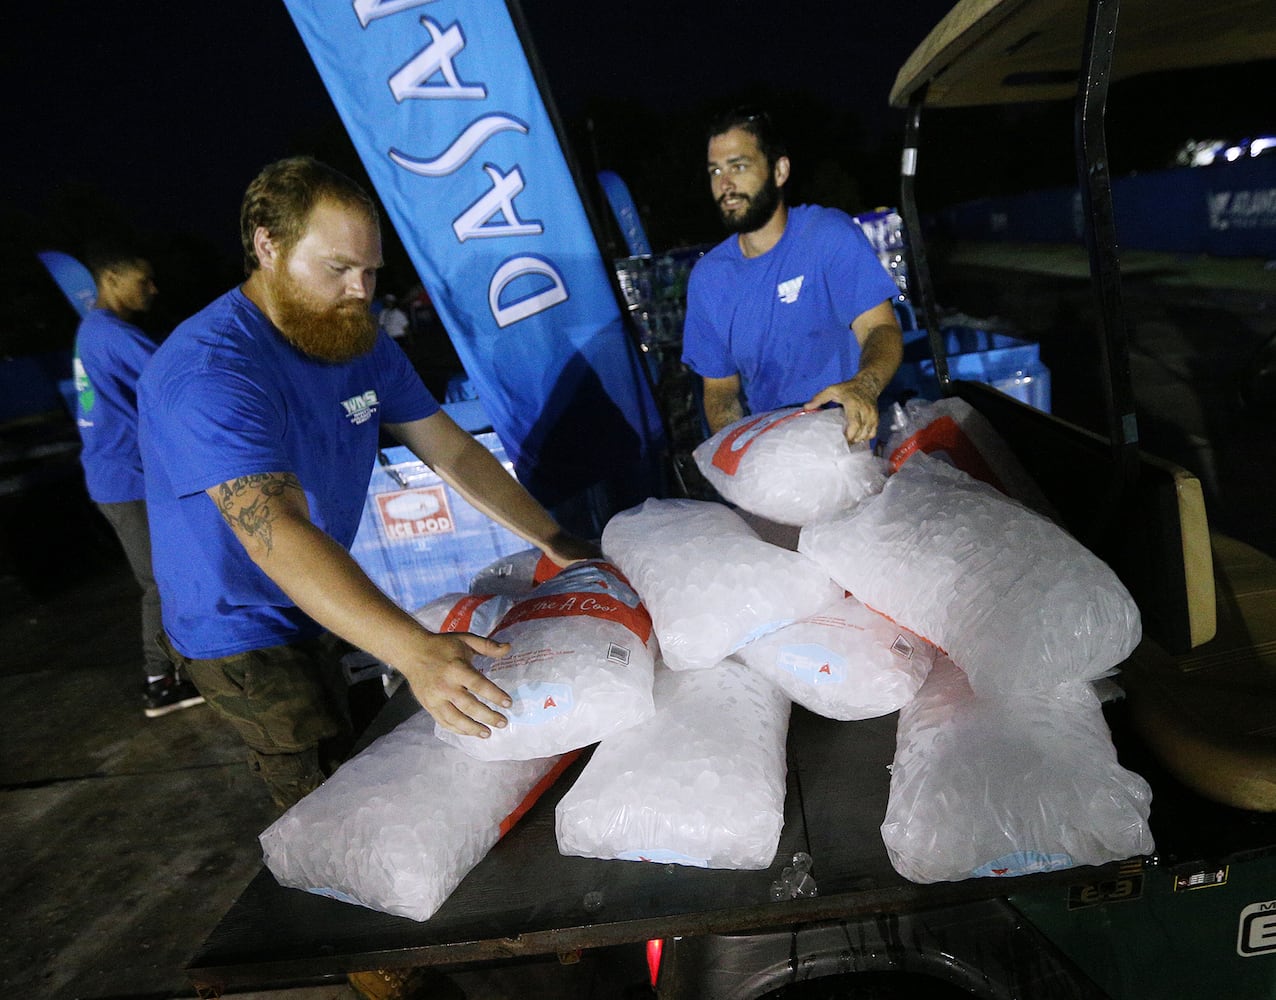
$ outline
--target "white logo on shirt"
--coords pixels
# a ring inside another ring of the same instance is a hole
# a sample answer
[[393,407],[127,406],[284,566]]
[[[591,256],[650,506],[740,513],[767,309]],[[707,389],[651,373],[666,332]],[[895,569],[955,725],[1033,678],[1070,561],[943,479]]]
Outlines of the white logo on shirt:
[[804,276],[800,276],[781,282],[777,287],[778,296],[781,302],[787,304],[791,304],[797,301],[804,278]]
[[361,425],[372,417],[376,412],[379,401],[375,390],[370,389],[361,394],[349,398],[341,403],[347,417],[353,425]]

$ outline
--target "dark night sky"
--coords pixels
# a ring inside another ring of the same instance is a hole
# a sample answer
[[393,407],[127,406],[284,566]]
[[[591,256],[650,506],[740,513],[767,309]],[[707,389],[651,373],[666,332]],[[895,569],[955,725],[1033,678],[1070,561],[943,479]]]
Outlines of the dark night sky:
[[[332,106],[281,0],[224,0],[199,6],[172,0],[106,0],[90,3],[58,1],[25,6],[5,27],[1,129],[9,139],[3,196],[5,207],[39,215],[53,194],[70,183],[98,186],[142,225],[233,237],[238,201],[245,184],[263,163],[290,153],[336,121]],[[556,102],[569,123],[597,102],[635,102],[655,113],[758,88],[806,92],[860,117],[872,132],[887,121],[886,96],[897,66],[949,6],[948,0],[917,0],[891,5],[834,4],[801,0],[779,5],[748,0],[713,5],[655,0],[639,5],[563,0],[524,0],[523,7]],[[608,163],[624,175],[627,164]]]
[[[208,251],[175,254],[163,301],[175,309],[197,306],[237,276],[237,208],[245,185],[265,162],[301,151],[338,161],[351,147],[282,0],[224,0],[199,6],[177,0],[53,0],[25,5],[8,20],[0,48],[0,133],[7,139],[0,195],[1,261],[32,257],[31,250],[50,247],[75,251],[95,205],[105,203],[146,234],[182,234]],[[599,167],[616,170],[630,183],[656,250],[719,236],[703,182],[703,121],[708,109],[736,96],[797,109],[798,136],[790,132],[796,194],[855,210],[893,202],[903,116],[885,103],[897,68],[950,6],[950,0],[910,0],[896,4],[742,0],[713,4],[650,0],[643,4],[609,4],[583,0],[521,0],[534,44],[583,175]],[[1068,108],[1055,107],[1049,125],[1064,145],[1049,150],[1035,142],[1029,117],[994,125],[997,156],[962,112],[939,130],[962,152],[929,171],[967,198],[1013,183],[1067,183],[1070,173]],[[1271,118],[1269,75],[1252,70],[1223,91],[1192,87],[1192,99],[1169,101],[1155,80],[1109,130],[1115,143],[1138,149],[1140,128],[1162,127],[1173,112],[1192,111],[1198,125],[1259,101]],[[0,280],[1,332],[26,321],[15,289],[30,277]],[[458,5],[422,7],[442,19],[457,16]],[[804,191],[812,176],[823,177],[823,187]],[[1153,116],[1139,102],[1159,104]]]

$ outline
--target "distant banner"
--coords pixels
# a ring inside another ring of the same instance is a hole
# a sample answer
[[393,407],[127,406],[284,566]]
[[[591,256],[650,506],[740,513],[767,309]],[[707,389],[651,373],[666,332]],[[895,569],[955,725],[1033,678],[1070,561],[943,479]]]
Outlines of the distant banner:
[[650,255],[652,251],[637,209],[627,185],[619,175],[612,171],[600,171],[597,176],[624,238],[630,256]]
[[[1118,240],[1121,248],[1230,257],[1276,257],[1276,152],[1261,156],[1203,167],[1185,167],[1114,179],[1112,189]],[[1080,196],[1075,189],[1059,188],[959,204],[936,214],[939,222],[957,239],[988,241],[1073,243],[1083,240],[1083,217]]]
[[97,292],[95,283],[89,270],[81,263],[73,257],[60,251],[43,251],[36,254],[65,296],[82,318],[94,307]]
[[445,326],[519,477],[541,501],[552,505],[604,481],[639,480],[653,466],[663,431],[636,349],[626,334],[611,280],[509,11],[502,0],[285,0],[362,161]]

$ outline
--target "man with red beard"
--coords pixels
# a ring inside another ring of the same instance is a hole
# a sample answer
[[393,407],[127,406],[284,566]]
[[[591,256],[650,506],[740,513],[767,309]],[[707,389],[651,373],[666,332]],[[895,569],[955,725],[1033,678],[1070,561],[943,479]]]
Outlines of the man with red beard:
[[383,426],[477,507],[539,548],[558,565],[599,554],[591,545],[564,532],[495,458],[441,410],[400,348],[377,327],[369,309],[382,254],[376,205],[361,187],[328,166],[303,156],[271,164],[249,185],[240,214],[247,280],[177,327],[150,362],[139,384],[140,438],[155,564],[170,655],[218,713],[233,722],[250,749],[250,762],[284,809],[315,788],[349,748],[349,724],[330,684],[335,673],[334,634],[402,672],[420,703],[440,724],[459,733],[484,736],[506,721],[492,706],[510,707],[509,696],[470,665],[475,652],[500,657],[508,647],[472,634],[431,634],[379,591],[348,553],[359,524]]
[[842,211],[813,205],[788,206],[783,197],[791,162],[768,114],[739,108],[714,121],[709,131],[707,176],[724,225],[733,234],[698,261],[689,280],[682,361],[703,377],[705,415],[711,434],[749,412],[760,413],[797,404],[813,410],[830,403],[843,407],[845,436],[850,444],[874,437],[878,424],[878,397],[893,376],[902,358],[902,334],[891,303],[899,292],[856,223]]

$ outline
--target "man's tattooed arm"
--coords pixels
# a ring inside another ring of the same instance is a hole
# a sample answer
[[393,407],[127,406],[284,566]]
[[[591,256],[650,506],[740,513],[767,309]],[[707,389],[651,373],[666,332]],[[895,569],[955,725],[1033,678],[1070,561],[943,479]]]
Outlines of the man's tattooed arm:
[[268,556],[273,550],[273,527],[285,505],[292,507],[299,501],[303,512],[307,506],[303,489],[297,477],[291,473],[266,473],[245,476],[223,483],[208,491],[226,522],[239,534],[258,543]]

